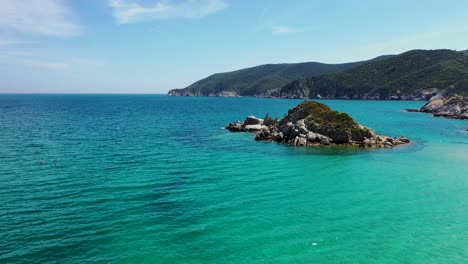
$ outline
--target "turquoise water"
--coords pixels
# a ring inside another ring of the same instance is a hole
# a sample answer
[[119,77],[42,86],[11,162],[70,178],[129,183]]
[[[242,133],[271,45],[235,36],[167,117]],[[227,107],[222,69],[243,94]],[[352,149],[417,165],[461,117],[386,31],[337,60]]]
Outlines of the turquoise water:
[[229,122],[240,119],[250,114],[280,116],[300,100],[240,98],[189,98],[152,95],[0,95],[0,262],[5,263],[251,263],[468,263],[468,132],[468,122],[436,118],[420,113],[405,113],[402,109],[419,107],[423,102],[322,101],[335,109],[348,112],[360,122],[385,135],[410,137],[412,144],[391,149],[369,150],[342,148],[296,148],[268,142],[254,142],[254,134],[232,133],[220,129]]

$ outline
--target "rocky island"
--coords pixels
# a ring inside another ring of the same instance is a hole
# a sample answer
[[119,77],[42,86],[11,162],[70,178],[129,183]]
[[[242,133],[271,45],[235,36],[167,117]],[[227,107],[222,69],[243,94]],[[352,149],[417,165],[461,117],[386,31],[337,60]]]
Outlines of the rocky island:
[[250,115],[244,122],[237,121],[229,123],[225,128],[233,132],[257,132],[255,140],[273,141],[288,144],[294,146],[346,145],[369,148],[390,148],[398,145],[410,143],[406,137],[391,137],[378,135],[370,129],[357,123],[354,119],[347,114],[335,111],[329,107],[321,103],[313,101],[305,101],[289,110],[287,114],[280,120],[270,118],[268,115],[263,120]]

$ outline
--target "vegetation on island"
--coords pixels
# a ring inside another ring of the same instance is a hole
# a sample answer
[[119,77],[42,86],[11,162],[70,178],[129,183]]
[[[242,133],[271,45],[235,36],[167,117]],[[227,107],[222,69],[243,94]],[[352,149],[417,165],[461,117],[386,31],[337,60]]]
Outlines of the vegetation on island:
[[339,112],[332,109],[326,105],[315,101],[306,101],[301,103],[297,106],[289,110],[285,117],[281,120],[280,125],[297,120],[306,119],[306,118],[320,125],[327,124],[327,125],[336,126],[351,127],[358,126],[358,123],[353,120],[352,117],[345,113]]
[[279,128],[282,130],[290,123],[295,124],[298,120],[302,120],[303,124],[307,130],[324,135],[333,139],[333,143],[346,143],[350,141],[362,141],[366,137],[372,137],[373,133],[372,131],[356,122],[353,118],[346,113],[336,111],[324,104],[314,101],[306,101],[289,110],[287,114],[282,118],[279,124]]

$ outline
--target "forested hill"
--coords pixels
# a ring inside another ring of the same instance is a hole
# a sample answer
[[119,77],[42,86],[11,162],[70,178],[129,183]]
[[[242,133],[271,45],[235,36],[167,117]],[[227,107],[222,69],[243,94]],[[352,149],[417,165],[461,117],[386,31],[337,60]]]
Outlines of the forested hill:
[[462,94],[468,94],[468,54],[450,50],[413,50],[399,55],[380,60],[371,61],[340,73],[328,74],[295,81],[281,88],[279,96],[290,98],[367,99],[392,99],[425,100],[440,91],[447,89]]
[[219,73],[198,81],[184,89],[171,90],[168,95],[183,96],[249,96],[291,98],[365,99],[392,99],[425,100],[440,91],[448,88],[460,94],[468,94],[468,55],[466,51],[459,52],[451,50],[413,50],[397,55],[384,55],[368,61],[340,64],[326,64],[313,62],[292,64],[272,64],[259,66],[226,73]]
[[195,96],[267,96],[271,95],[275,96],[281,87],[297,79],[315,76],[322,74],[343,71],[362,64],[365,62],[359,62],[339,64],[328,64],[313,62],[306,62],[304,63],[280,64],[270,64],[253,67],[230,72],[214,74],[206,78],[196,82],[184,89],[174,89],[169,92],[170,95]]

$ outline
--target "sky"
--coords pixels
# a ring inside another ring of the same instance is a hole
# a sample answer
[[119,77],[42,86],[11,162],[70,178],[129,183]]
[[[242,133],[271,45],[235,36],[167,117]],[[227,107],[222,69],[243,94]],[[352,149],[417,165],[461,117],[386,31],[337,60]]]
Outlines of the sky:
[[172,88],[183,88],[198,80],[218,72],[224,72],[269,63],[287,63],[313,61],[328,63],[340,63],[370,59],[385,54],[397,54],[413,49],[441,49],[468,50],[468,2],[464,0],[391,0],[295,0],[109,0],[0,0],[0,93],[165,93]]

